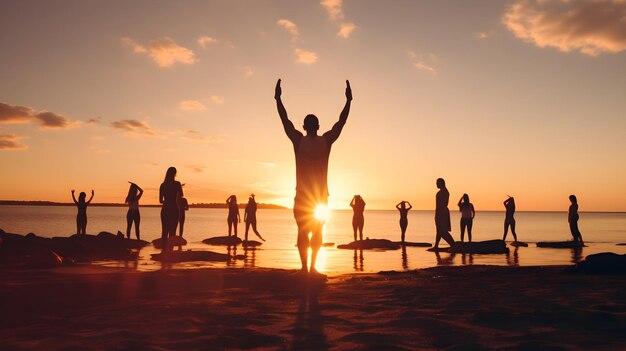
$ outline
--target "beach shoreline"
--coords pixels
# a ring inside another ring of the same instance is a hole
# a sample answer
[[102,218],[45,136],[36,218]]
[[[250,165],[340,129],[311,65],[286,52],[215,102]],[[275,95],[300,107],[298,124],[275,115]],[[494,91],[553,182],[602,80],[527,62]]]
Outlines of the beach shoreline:
[[558,348],[571,349],[618,349],[626,346],[626,275],[586,275],[565,273],[566,266],[527,267],[484,266],[436,267],[402,272],[354,273],[331,276],[326,283],[304,279],[294,274],[295,270],[226,268],[172,269],[143,273],[132,269],[80,265],[42,270],[0,270],[1,287],[0,348],[4,350],[23,349],[55,350],[63,348],[141,350],[246,349],[253,348],[276,349],[488,349],[493,348],[516,349]]

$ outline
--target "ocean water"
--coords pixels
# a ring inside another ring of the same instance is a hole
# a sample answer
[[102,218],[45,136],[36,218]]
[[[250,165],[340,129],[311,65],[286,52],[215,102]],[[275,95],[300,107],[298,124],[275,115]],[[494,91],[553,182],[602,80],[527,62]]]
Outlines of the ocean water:
[[[317,266],[320,271],[331,274],[424,268],[439,265],[487,264],[492,265],[563,265],[578,261],[589,254],[604,252],[626,253],[626,246],[615,245],[626,241],[626,213],[580,213],[579,227],[587,246],[581,250],[537,248],[534,244],[538,241],[562,241],[571,239],[566,212],[516,212],[518,239],[529,243],[529,247],[511,248],[510,254],[468,255],[441,253],[437,255],[423,248],[409,247],[404,250],[376,251],[366,250],[342,250],[335,247],[323,247],[320,252]],[[225,253],[246,254],[246,259],[223,263],[195,262],[173,265],[178,268],[217,267],[238,267],[251,268],[258,267],[295,269],[300,267],[298,252],[295,246],[297,229],[291,210],[257,210],[258,230],[267,241],[257,250],[204,245],[201,241],[209,237],[227,235],[227,209],[191,209],[187,212],[184,236],[189,243],[184,249],[202,249]],[[76,208],[68,206],[53,207],[43,206],[0,206],[0,228],[8,232],[23,234],[32,232],[45,237],[72,235],[75,231]],[[366,210],[364,236],[372,238],[382,238],[396,241],[400,239],[399,216],[396,210]],[[117,232],[126,230],[126,207],[89,207],[87,232],[96,234],[102,231]],[[351,223],[352,210],[333,210],[324,228],[324,242],[339,244],[351,242],[353,238]],[[502,239],[504,212],[477,212],[473,229],[473,241]],[[433,211],[410,211],[409,224],[406,236],[407,241],[433,243],[435,230]],[[160,208],[146,207],[141,209],[141,238],[150,241],[161,236]],[[150,260],[150,254],[159,252],[150,246],[141,250],[137,262],[96,262],[100,265],[132,267],[141,270],[161,269],[160,263]],[[456,240],[460,240],[459,212],[452,212],[452,235]],[[239,237],[243,235],[245,225],[241,222],[238,229]],[[250,230],[250,240],[258,240]],[[513,240],[510,232],[507,240]]]

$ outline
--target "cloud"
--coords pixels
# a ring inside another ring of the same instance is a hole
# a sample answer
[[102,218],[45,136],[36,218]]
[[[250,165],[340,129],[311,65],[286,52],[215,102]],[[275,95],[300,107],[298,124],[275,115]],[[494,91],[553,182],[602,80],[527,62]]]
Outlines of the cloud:
[[177,63],[186,64],[190,65],[196,62],[195,54],[189,49],[178,45],[169,37],[165,37],[155,40],[150,41],[147,47],[137,43],[133,39],[125,37],[121,39],[123,44],[132,47],[134,53],[143,54],[147,54],[159,67],[170,67]]
[[478,32],[474,34],[476,38],[481,39],[487,39],[490,35],[491,37],[491,33],[485,32]]
[[281,19],[277,21],[277,25],[278,25],[284,28],[289,31],[292,37],[292,41],[296,41],[297,40],[299,35],[299,31],[297,25],[291,21],[287,19]]
[[26,149],[29,148],[25,145],[20,143],[21,137],[14,134],[0,134],[0,150],[17,150]]
[[99,116],[95,117],[97,118],[90,118],[85,122],[88,124],[96,124],[100,123],[102,118]]
[[354,23],[343,23],[340,25],[340,29],[338,33],[337,32],[337,36],[344,38],[348,38],[354,30],[356,27]]
[[342,6],[342,0],[321,0],[320,3],[325,9],[327,11],[328,15],[331,20],[341,19],[345,18],[344,17]]
[[207,109],[205,105],[201,102],[197,100],[183,100],[178,103],[178,107],[182,110],[187,111],[203,111]]
[[254,71],[252,67],[250,66],[245,66],[241,69],[243,69],[243,72],[246,77],[252,76],[254,73]]
[[71,121],[64,116],[47,111],[42,111],[34,115],[34,118],[38,120],[42,128],[51,129],[66,129],[71,128],[77,125],[79,121]]
[[183,134],[182,138],[189,141],[204,143],[214,143],[224,141],[220,137],[212,136],[205,136],[201,134],[201,132],[194,130],[179,130],[174,132],[177,134]]
[[43,129],[68,129],[76,126],[80,123],[77,121],[72,121],[61,115],[44,110],[37,112],[32,107],[19,106],[2,103],[0,103],[0,123],[23,123],[38,122]]
[[211,44],[217,43],[218,41],[217,39],[207,36],[201,36],[197,41],[198,45],[202,48],[205,49]]
[[602,53],[616,53],[626,50],[626,0],[567,1],[525,0],[516,2],[509,7],[502,18],[503,24],[517,37],[541,48],[553,47],[563,52],[568,52],[577,50],[586,55],[597,56]]
[[121,120],[112,122],[111,124],[113,128],[120,129],[132,134],[156,135],[156,132],[145,122],[137,120],[132,119],[130,120]]
[[206,167],[202,165],[195,165],[191,164],[186,166],[187,168],[196,173],[200,173],[204,171]]
[[316,53],[311,51],[304,50],[302,49],[296,48],[295,47],[294,52],[297,58],[296,61],[298,63],[308,64],[308,65],[312,64],[316,62],[318,58]]
[[215,104],[223,104],[224,102],[224,97],[222,96],[214,95],[210,97],[211,101]]
[[0,123],[27,123],[31,121],[34,110],[30,107],[11,105],[0,102]]
[[434,54],[430,53],[425,55],[419,55],[412,51],[408,49],[407,54],[412,60],[413,66],[421,70],[427,71],[435,75],[437,72],[430,62],[436,62],[439,58]]

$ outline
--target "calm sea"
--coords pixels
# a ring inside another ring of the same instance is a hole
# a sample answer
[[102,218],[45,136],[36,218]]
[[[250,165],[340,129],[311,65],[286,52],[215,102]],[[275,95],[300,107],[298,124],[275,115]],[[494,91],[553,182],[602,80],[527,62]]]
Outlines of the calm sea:
[[[574,263],[589,254],[608,251],[622,254],[626,253],[626,246],[615,245],[626,241],[626,213],[581,213],[579,224],[584,240],[588,246],[581,250],[536,248],[533,243],[540,241],[553,241],[570,240],[566,213],[550,212],[517,212],[516,216],[518,239],[529,243],[530,247],[512,248],[508,255],[467,255],[442,253],[437,255],[422,248],[409,247],[405,250],[379,251],[365,251],[341,250],[334,247],[322,248],[318,261],[318,270],[332,274],[354,272],[372,272],[421,268],[442,265],[487,264],[492,265],[560,265]],[[244,251],[241,247],[236,249],[236,254],[246,254],[248,258],[227,263],[210,263],[198,262],[182,264],[175,266],[181,268],[210,267],[246,267],[299,268],[299,257],[295,245],[296,227],[291,210],[259,210],[257,214],[259,231],[267,241],[259,250]],[[72,207],[22,206],[0,206],[0,228],[8,232],[24,234],[32,232],[45,237],[68,236],[74,233],[76,209]],[[203,249],[226,253],[228,249],[224,247],[204,245],[201,241],[205,238],[227,234],[227,209],[190,209],[187,213],[184,237],[190,242],[185,249]],[[397,210],[366,210],[364,235],[371,238],[381,238],[399,240],[400,234]],[[126,225],[126,207],[89,207],[87,232],[96,234],[102,231],[116,232],[120,230],[125,233]],[[339,244],[353,241],[351,224],[352,212],[348,210],[334,210],[324,229],[324,241]],[[478,212],[474,221],[473,241],[498,239],[502,237],[504,212]],[[432,243],[434,239],[433,211],[410,211],[407,241]],[[160,208],[141,208],[141,238],[149,241],[160,237]],[[141,249],[139,261],[135,262],[97,262],[107,266],[130,266],[142,270],[160,269],[161,265],[150,259],[150,254],[158,252],[151,247]],[[453,235],[459,241],[459,213],[452,212]],[[239,235],[243,235],[244,227],[242,222],[239,226]],[[250,239],[258,239],[250,231]],[[508,240],[513,240],[509,232]]]

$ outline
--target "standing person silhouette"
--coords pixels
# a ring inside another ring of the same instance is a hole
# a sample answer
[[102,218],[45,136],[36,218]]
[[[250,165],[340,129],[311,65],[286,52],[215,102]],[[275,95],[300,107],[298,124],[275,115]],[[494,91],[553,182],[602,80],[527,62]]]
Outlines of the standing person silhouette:
[[359,233],[359,240],[363,240],[364,215],[364,210],[366,203],[360,195],[355,195],[352,200],[350,204],[353,210],[353,215],[352,224],[354,235],[354,241],[357,242],[357,230]]
[[[185,212],[189,210],[189,206],[188,201],[187,199],[181,196],[179,199],[179,234],[182,239],[184,232],[184,225],[186,217],[186,213]],[[184,184],[181,185],[184,186]]]
[[124,203],[128,203],[127,220],[127,229],[126,233],[129,240],[131,228],[133,223],[135,224],[135,232],[137,240],[140,240],[140,222],[139,201],[143,194],[143,190],[136,184],[129,181],[130,185],[128,193]]
[[179,218],[179,198],[184,197],[181,183],[175,180],[177,171],[175,167],[169,167],[167,170],[164,181],[160,186],[159,195],[159,202],[163,205],[161,211],[162,235],[162,252],[172,249],[168,244],[168,237],[172,237],[176,235],[176,230]]
[[568,211],[568,220],[570,228],[571,233],[574,241],[578,242],[581,246],[585,246],[580,232],[578,226],[579,215],[578,214],[578,206],[577,199],[575,195],[570,195],[568,200],[572,201]]
[[234,227],[234,236],[237,237],[237,230],[238,224],[241,220],[236,196],[232,195],[225,200],[228,205],[228,215],[227,219],[228,227],[228,236],[231,236],[233,227]]
[[516,223],[514,218],[514,214],[516,209],[514,197],[508,196],[508,199],[503,202],[506,210],[504,225],[504,230],[503,241],[505,241],[507,236],[509,227],[510,227],[515,242],[517,242],[517,238],[515,228]]
[[75,197],[75,190],[72,189],[71,192],[73,200],[78,210],[76,220],[77,230],[77,234],[85,235],[86,233],[87,219],[87,215],[86,211],[88,206],[92,200],[94,196],[94,192],[92,189],[90,199],[87,201],[85,201],[86,197],[86,193],[82,191],[79,195],[79,200],[77,201]]
[[250,196],[244,212],[245,232],[245,241],[248,241],[248,234],[250,226],[252,226],[253,232],[263,241],[265,241],[260,234],[257,229],[257,222],[256,218],[257,204],[255,200],[255,195],[251,194]]
[[[316,207],[327,205],[328,191],[327,180],[328,162],[332,144],[338,139],[349,115],[352,98],[352,93],[349,81],[346,80],[346,88],[345,92],[346,102],[338,120],[332,128],[321,136],[318,135],[319,123],[318,118],[314,115],[310,114],[305,117],[303,125],[306,135],[295,129],[294,125],[289,119],[281,98],[282,91],[280,78],[275,87],[275,98],[278,112],[285,132],[293,145],[296,163],[296,195],[294,201],[294,215],[298,228],[297,244],[302,265],[301,273],[309,272],[314,275],[321,275],[315,267],[318,252],[322,243],[322,237],[323,221],[315,217]],[[308,247],[312,248],[310,270],[307,270],[308,252]],[[310,241],[308,236],[310,232],[312,235]]]
[[400,214],[400,218],[399,222],[401,230],[401,242],[404,243],[405,241],[405,236],[406,230],[408,226],[408,211],[412,209],[412,205],[407,201],[402,200],[404,201],[402,201],[396,205],[396,209],[398,210]]
[[460,225],[461,233],[461,242],[465,241],[464,240],[465,229],[467,228],[468,234],[468,241],[471,242],[472,240],[472,230],[473,220],[475,216],[475,212],[473,204],[470,202],[468,194],[463,194],[463,195],[457,204],[461,213]]
[[438,178],[436,182],[437,187],[440,189],[436,195],[436,207],[435,211],[436,235],[435,246],[432,248],[437,251],[439,243],[442,238],[452,247],[454,246],[454,240],[450,233],[451,228],[450,213],[448,208],[449,198],[449,193],[446,187],[444,179]]

